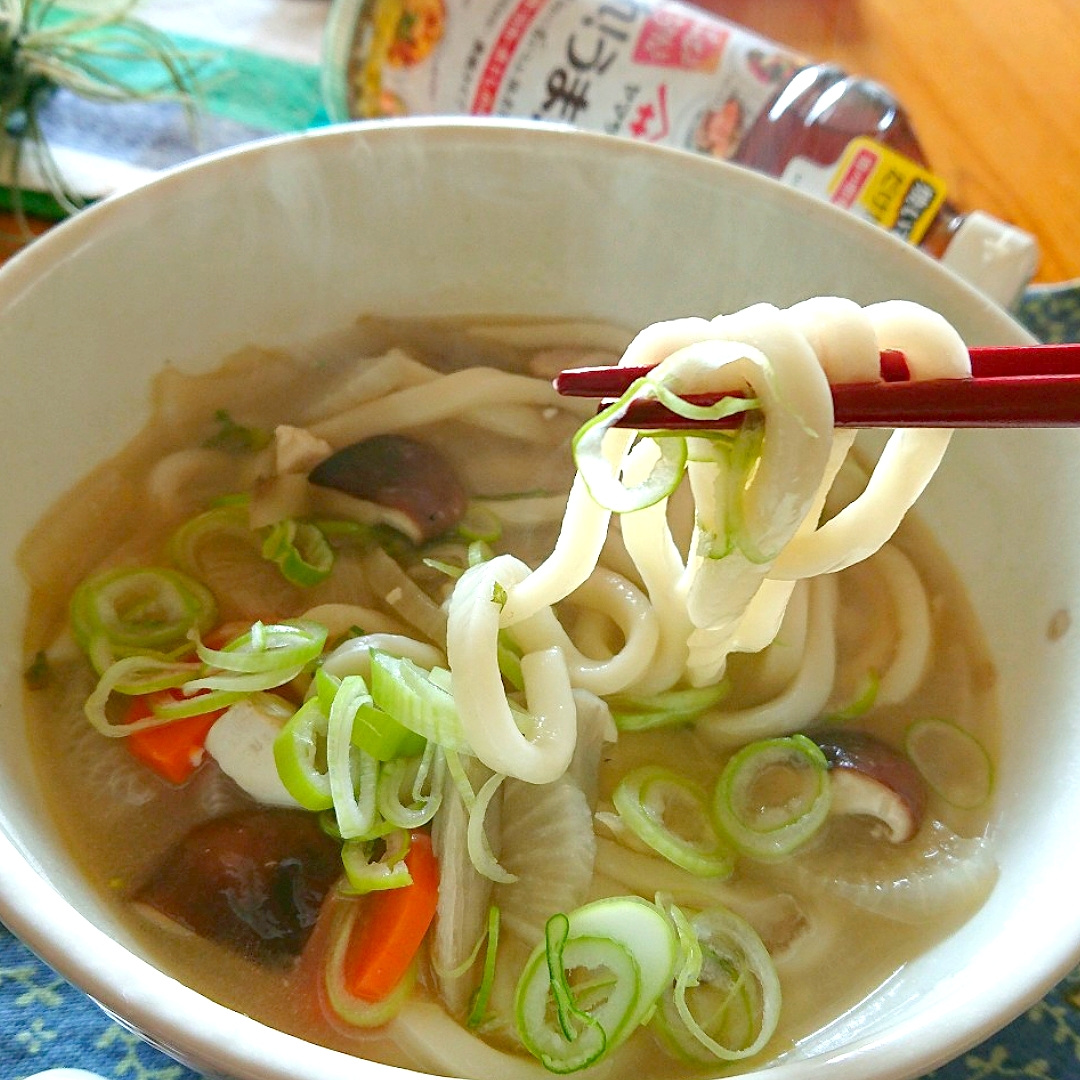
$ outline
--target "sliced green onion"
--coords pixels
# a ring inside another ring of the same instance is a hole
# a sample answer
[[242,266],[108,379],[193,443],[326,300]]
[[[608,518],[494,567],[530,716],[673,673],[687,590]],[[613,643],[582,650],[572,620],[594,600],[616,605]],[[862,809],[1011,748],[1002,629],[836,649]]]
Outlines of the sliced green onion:
[[424,546],[422,562],[455,580],[463,574],[469,565],[470,553],[479,548],[487,549],[487,545],[476,542],[468,542],[461,538],[444,539],[433,541]]
[[[162,660],[156,657],[135,655],[114,662],[99,682],[108,682],[112,691],[133,697],[182,687],[200,667],[192,662]],[[185,682],[176,682],[181,678]]]
[[495,905],[490,905],[488,915],[486,936],[481,942],[485,949],[481,979],[473,998],[469,1014],[466,1019],[466,1026],[471,1029],[477,1029],[483,1025],[487,1015],[495,978],[500,929],[500,909]]
[[805,735],[796,735],[756,741],[740,749],[726,764],[714,792],[713,813],[721,830],[741,853],[763,861],[782,859],[808,841],[826,820],[831,802],[827,760],[819,747]]
[[475,541],[469,544],[467,551],[467,566],[471,568],[483,562],[488,561],[493,557],[493,552],[489,545],[482,541]]
[[223,671],[238,673],[258,673],[289,667],[304,667],[318,658],[325,644],[328,632],[326,627],[313,621],[297,619],[270,624],[257,622],[246,632],[238,636],[219,649],[213,649],[199,642],[195,648],[199,656],[208,666]]
[[360,705],[355,718],[352,733],[352,743],[380,762],[387,762],[400,757],[415,757],[423,752],[427,742],[423,738],[407,728],[373,703]]
[[226,409],[218,409],[213,416],[218,425],[218,429],[204,441],[203,446],[207,448],[218,449],[234,454],[255,452],[267,446],[273,435],[267,430],[237,423]]
[[337,690],[340,686],[341,679],[327,671],[324,666],[318,666],[315,671],[312,683],[312,687],[324,710],[328,714]]
[[23,675],[24,684],[28,689],[33,691],[43,689],[49,685],[53,678],[53,670],[47,653],[43,650],[38,650],[29,664],[24,668]]
[[290,682],[305,671],[303,665],[284,668],[275,668],[262,672],[243,675],[212,672],[191,681],[183,686],[186,693],[194,693],[200,690],[212,690],[228,692],[241,696],[262,691],[276,689]]
[[621,731],[639,731],[691,723],[725,698],[730,691],[730,682],[725,679],[708,686],[670,690],[653,695],[640,697],[627,694],[613,695],[607,699],[617,728]]
[[118,660],[105,670],[84,704],[84,711],[91,725],[100,733],[109,737],[121,737],[147,728],[161,726],[172,721],[168,718],[153,716],[128,724],[115,724],[108,718],[106,707],[113,692],[135,696],[176,688],[186,684],[195,668],[194,664],[161,660],[153,657],[135,655]]
[[495,904],[490,906],[488,916],[488,924],[481,932],[468,954],[453,967],[449,967],[437,963],[432,958],[432,966],[436,974],[442,979],[459,979],[465,976],[476,963],[488,940],[492,916],[491,908],[495,908]]
[[[572,1070],[564,1068],[569,1062],[561,1061],[562,1070],[555,1070],[550,1060],[544,1059],[544,1064],[555,1071],[571,1071],[594,1062],[603,1054],[607,1046],[607,1033],[600,1020],[578,1007],[566,970],[567,959],[565,953],[570,927],[569,918],[562,913],[551,916],[545,927],[545,945],[548,974],[561,1035],[569,1042],[581,1042],[575,1047],[578,1057]],[[617,966],[613,971],[613,980],[618,981],[620,974]],[[632,962],[632,957],[627,953],[625,959]]]
[[456,531],[464,540],[489,544],[497,542],[502,534],[502,524],[497,515],[487,507],[472,501],[467,504],[465,513],[458,523]]
[[505,681],[516,690],[520,692],[524,692],[524,678],[521,667],[522,652],[506,631],[500,630],[497,643],[497,658],[499,669]]
[[422,559],[424,565],[454,580],[462,576],[465,571],[465,567],[434,558],[430,557],[426,557]]
[[733,476],[725,482],[729,538],[750,562],[760,565],[770,562],[776,558],[778,552],[761,550],[746,525],[744,509],[744,497],[752,475],[762,456],[765,431],[764,420],[759,415],[751,418],[738,429],[731,445],[730,460]]
[[448,694],[452,694],[452,676],[448,668],[437,666],[432,668],[427,673],[428,680],[434,685]]
[[[534,961],[527,966],[518,987],[516,1014],[518,1030],[524,1046],[551,1072],[565,1074],[585,1068],[599,1061],[608,1048],[608,1037],[604,1022],[617,1026],[632,1009],[639,992],[639,974],[631,954],[616,942],[604,941],[594,943],[577,940],[567,949],[569,925],[566,915],[555,915],[548,922],[543,952],[534,954]],[[568,963],[580,968],[605,968],[612,972],[617,989],[605,1003],[608,1007],[600,1018],[577,1007],[564,968]],[[557,1026],[551,1024],[547,1017],[549,997],[554,1001]]]
[[476,796],[458,752],[452,750],[444,749],[443,756],[445,760],[447,771],[458,793],[463,805],[467,810],[471,810],[475,803]]
[[323,833],[338,840],[342,839],[331,807],[319,813],[319,826]]
[[865,715],[873,706],[877,698],[880,686],[880,674],[871,669],[867,674],[864,686],[857,696],[846,705],[822,717],[822,723],[843,723]]
[[[523,1045],[551,1071],[566,1074],[594,1064],[617,1047],[651,1014],[659,997],[671,982],[678,954],[676,936],[668,919],[654,906],[637,897],[619,897],[594,902],[567,914],[558,914],[549,919],[545,940],[538,945],[524,967],[515,995],[515,1018]],[[584,972],[588,980],[584,987],[577,981]]]
[[470,859],[478,873],[494,881],[512,882],[516,879],[499,864],[492,850],[485,828],[485,819],[489,805],[505,778],[505,774],[493,773],[478,792],[474,791],[464,766],[457,751],[443,749],[442,753],[447,772],[456,789],[468,816],[466,835],[467,849]]
[[760,460],[763,448],[764,424],[759,414],[754,414],[734,432],[719,434],[711,438],[696,436],[692,439],[694,460],[711,463],[714,467],[714,487],[712,498],[721,527],[719,531],[703,528],[698,548],[704,558],[717,561],[725,558],[737,549],[752,563],[761,564],[775,558],[775,553],[763,552],[753,540],[745,524],[744,497],[751,478]]
[[324,985],[329,1005],[335,1014],[348,1025],[359,1028],[372,1028],[384,1026],[397,1014],[408,999],[415,983],[416,967],[415,962],[389,996],[381,1001],[370,1003],[351,994],[346,985],[344,967],[349,944],[356,920],[364,904],[356,898],[343,903],[331,918],[331,946],[324,972]]
[[757,934],[747,922],[724,907],[712,907],[689,918],[681,909],[672,904],[666,909],[677,931],[683,958],[673,986],[663,995],[653,1023],[664,1041],[684,1059],[705,1064],[746,1059],[761,1051],[775,1032],[781,1009],[781,988],[773,960]]
[[376,542],[380,532],[380,527],[350,519],[312,517],[309,521],[330,543],[332,547],[361,546]]
[[189,660],[194,656],[194,643],[189,639],[172,649],[161,650],[113,646],[105,637],[97,637],[92,640],[87,650],[87,656],[96,672],[100,675],[117,660],[133,656],[142,656],[159,660],[166,663]]
[[430,674],[409,659],[394,657],[378,650],[371,650],[371,692],[373,703],[411,731],[443,747],[461,753],[472,753],[471,747],[465,736],[452,694],[435,682]]
[[506,884],[512,883],[518,879],[515,875],[505,870],[498,862],[492,850],[485,828],[486,815],[490,804],[502,783],[506,778],[504,774],[495,773],[484,783],[476,794],[472,805],[468,807],[469,818],[467,825],[467,847],[470,858],[474,866],[481,875],[493,881]]
[[227,708],[249,695],[230,691],[219,690],[196,693],[188,693],[186,689],[189,683],[183,684],[184,696],[179,698],[167,697],[154,698],[150,707],[154,716],[168,720],[178,720]]
[[989,799],[993,786],[993,767],[990,754],[976,737],[955,723],[943,719],[929,718],[917,721],[908,728],[905,738],[905,748],[909,757],[931,788],[950,805],[963,809],[971,809],[981,806]]
[[197,653],[211,671],[185,685],[186,692],[204,689],[248,693],[276,688],[294,679],[320,656],[327,636],[327,629],[319,624],[302,619],[273,624],[254,623],[250,630],[220,649],[212,649],[198,642],[196,648]]
[[596,504],[615,513],[624,513],[651,506],[672,494],[681,481],[687,461],[687,446],[685,438],[675,437],[656,440],[662,454],[645,480],[631,487],[626,487],[617,476],[603,452],[604,437],[625,414],[631,402],[640,396],[646,381],[642,379],[634,382],[621,397],[589,420],[575,434],[571,443],[574,460],[583,482]]
[[760,410],[760,403],[757,398],[747,397],[724,396],[712,405],[697,405],[685,399],[665,385],[661,379],[645,376],[654,397],[669,411],[687,419],[702,421],[717,421],[745,412]]
[[211,508],[234,507],[239,506],[246,507],[250,507],[251,499],[250,493],[246,492],[235,492],[231,493],[227,493],[216,496],[210,501]]
[[703,558],[717,561],[729,555],[737,548],[728,509],[729,497],[729,486],[734,483],[732,463],[734,433],[724,433],[720,437],[706,438],[698,435],[690,439],[691,461],[709,463],[714,467],[713,488],[711,495],[711,507],[708,516],[698,513],[695,518],[701,534],[698,540],[698,549]]
[[372,859],[376,842],[369,840],[347,840],[343,846],[341,856],[348,884],[342,891],[347,894],[360,895],[403,887],[412,884],[412,877],[404,861],[410,847],[410,833],[403,829],[392,829],[384,836],[384,851],[378,859]]
[[[399,757],[383,765],[380,771],[377,794],[377,810],[386,820],[403,829],[416,829],[431,820],[441,805],[445,762],[444,752],[435,743],[425,743],[422,755],[418,758]],[[411,785],[409,805],[402,800],[402,790],[407,785]]]
[[342,838],[346,840],[361,838],[370,832],[375,822],[379,762],[352,744],[352,728],[357,709],[372,700],[361,676],[350,675],[343,678],[334,699],[328,716],[326,749],[329,783],[337,825]]
[[165,651],[186,645],[190,632],[205,632],[216,622],[217,610],[213,596],[199,581],[177,570],[153,567],[120,567],[94,574],[79,585],[73,594],[70,610],[72,632],[78,644],[99,664],[105,655],[110,659],[137,651]]
[[259,535],[249,526],[248,499],[241,501],[230,501],[190,518],[175,531],[168,542],[168,550],[171,560],[184,572],[196,576],[200,576],[199,549],[210,537],[229,536],[240,540],[257,552],[260,547]]
[[618,783],[611,798],[621,819],[635,836],[673,864],[701,877],[729,876],[734,868],[734,855],[717,833],[711,819],[708,795],[699,785],[669,769],[658,766],[642,766],[626,774]]
[[320,698],[314,697],[306,701],[285,724],[275,739],[273,750],[275,762],[280,779],[288,792],[303,808],[315,812],[331,809],[334,804],[328,773],[320,763],[325,763],[328,720],[328,709],[324,709]]
[[284,519],[271,526],[265,534],[261,549],[262,557],[275,563],[286,580],[301,587],[311,587],[320,583],[328,578],[334,566],[334,553],[324,533],[313,523]]

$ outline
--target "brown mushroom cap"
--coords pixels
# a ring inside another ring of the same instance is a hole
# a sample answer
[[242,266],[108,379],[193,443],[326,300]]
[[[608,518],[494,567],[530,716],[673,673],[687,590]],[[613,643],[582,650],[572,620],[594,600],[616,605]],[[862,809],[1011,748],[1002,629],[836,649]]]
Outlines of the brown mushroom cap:
[[309,473],[308,478],[312,484],[337,490],[387,509],[396,515],[398,527],[418,543],[434,538],[454,527],[464,514],[467,504],[467,493],[449,463],[429,444],[404,435],[386,434],[366,439],[343,448],[324,460]]
[[275,966],[290,961],[301,952],[317,919],[324,898],[341,872],[339,844],[323,832],[314,813],[281,809],[254,809],[214,819],[195,827],[168,852],[157,870],[133,898],[136,904],[200,936],[218,942],[256,962]]
[[914,837],[922,822],[927,800],[925,781],[909,758],[880,738],[867,732],[849,729],[815,733],[814,739],[822,750],[829,764],[832,783],[832,813],[857,814],[876,818],[887,828],[889,839],[896,844]]

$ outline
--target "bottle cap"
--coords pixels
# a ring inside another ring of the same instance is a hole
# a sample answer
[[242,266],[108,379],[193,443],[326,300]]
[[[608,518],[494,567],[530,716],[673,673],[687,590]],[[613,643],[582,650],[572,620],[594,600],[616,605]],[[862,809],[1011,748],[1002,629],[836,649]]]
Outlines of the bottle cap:
[[1033,277],[1038,265],[1039,251],[1035,237],[982,211],[973,211],[965,216],[941,258],[940,262],[1005,308],[1010,308]]

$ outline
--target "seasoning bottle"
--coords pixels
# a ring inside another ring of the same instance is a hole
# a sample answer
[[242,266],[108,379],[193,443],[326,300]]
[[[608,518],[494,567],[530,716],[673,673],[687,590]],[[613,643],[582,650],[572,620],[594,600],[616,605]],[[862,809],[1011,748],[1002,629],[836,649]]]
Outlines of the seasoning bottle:
[[1031,235],[980,211],[964,213],[949,201],[943,181],[931,171],[904,109],[888,89],[875,82],[850,75],[832,64],[809,64],[796,71],[738,143],[730,159],[852,211],[927,251],[1003,305],[1010,306],[1035,274],[1038,258],[1037,244]]
[[1037,251],[1033,237],[981,212],[962,214],[947,199],[943,182],[929,169],[904,111],[885,88],[826,64],[817,64],[745,28],[677,0],[333,0],[327,24],[324,53],[324,96],[332,120],[408,115],[461,114],[520,117],[561,122],[629,138],[672,145],[741,164],[837,204],[927,250],[1003,305],[1010,305],[1035,273]]

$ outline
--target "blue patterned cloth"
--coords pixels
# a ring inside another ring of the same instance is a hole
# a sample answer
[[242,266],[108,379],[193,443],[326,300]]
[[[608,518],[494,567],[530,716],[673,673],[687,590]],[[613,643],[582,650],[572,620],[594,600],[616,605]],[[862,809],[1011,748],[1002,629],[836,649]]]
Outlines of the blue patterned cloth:
[[44,964],[0,924],[0,1080],[22,1080],[34,1073],[51,1068],[82,1068],[96,1072],[109,1080],[202,1080],[197,1075],[143,1042],[140,1038],[114,1022],[87,997]]
[[[36,958],[22,943],[0,924],[0,1080],[22,1080],[34,1073],[51,1068],[76,1067],[92,1070],[108,1080],[202,1080],[197,1074],[168,1058],[113,1021],[88,998]],[[1043,999],[1005,1029],[970,1052],[930,1074],[927,1080],[989,1080],[996,1077],[1023,1080],[1076,1080],[1080,1075],[1080,971],[1078,967]]]
[[[190,156],[193,152],[237,143],[262,134],[313,126],[326,121],[318,97],[318,70],[312,65],[197,41],[193,43],[221,68],[244,74],[225,85],[245,88],[243,94],[215,93],[200,145],[195,148],[177,110],[126,105],[121,119],[116,109],[60,99],[46,123],[52,137],[92,153],[116,151],[121,130],[125,160],[136,165],[155,169]],[[175,1062],[111,1020],[89,998],[47,967],[0,923],[0,1080],[20,1080],[50,1068],[80,1068],[95,1071],[109,1080],[202,1080],[195,1073]],[[1080,1080],[1080,968],[1076,969],[1035,1006],[985,1043],[932,1074],[933,1080],[990,1080],[997,1077],[1024,1080]],[[1016,313],[1038,338],[1048,341],[1080,340],[1080,281],[1066,286],[1031,288]]]

